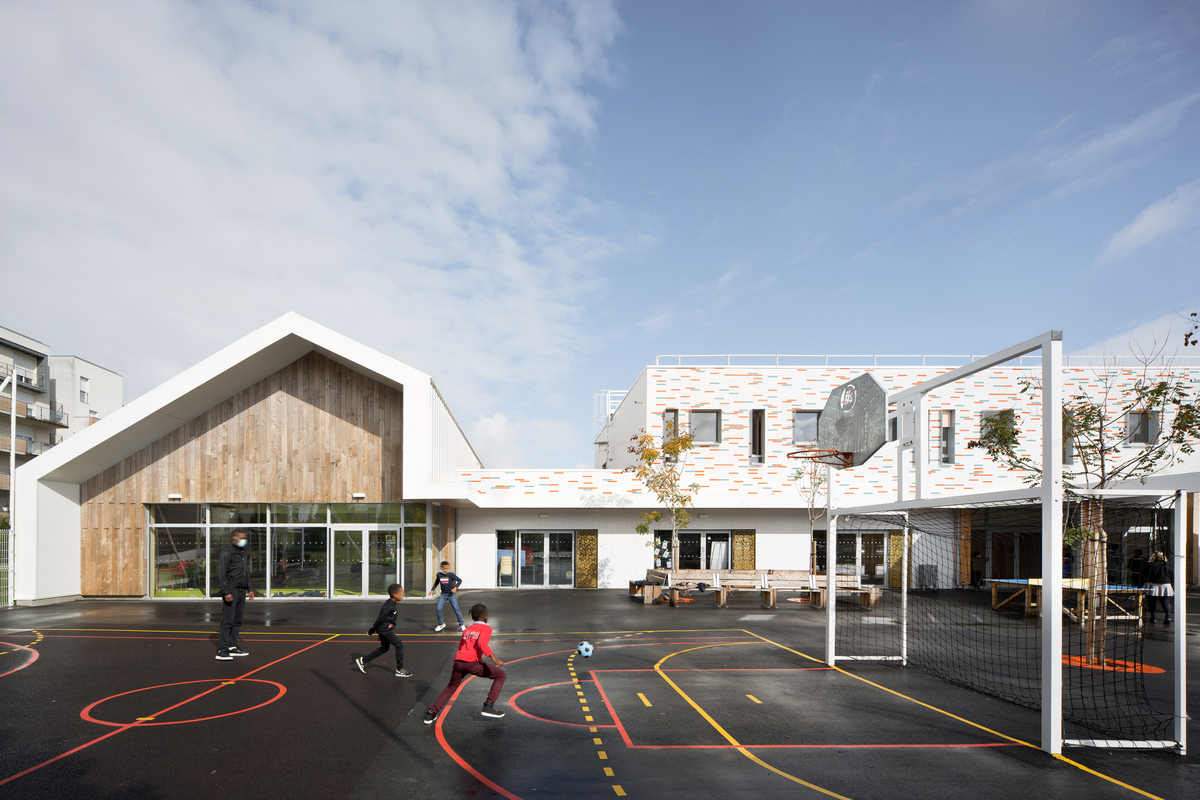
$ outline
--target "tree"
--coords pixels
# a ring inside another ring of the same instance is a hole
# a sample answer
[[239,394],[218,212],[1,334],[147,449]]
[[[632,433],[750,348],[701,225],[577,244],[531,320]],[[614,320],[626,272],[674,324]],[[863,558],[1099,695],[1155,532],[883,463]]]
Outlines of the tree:
[[[1170,371],[1170,366],[1161,356],[1161,349],[1137,357],[1140,367],[1131,383],[1115,358],[1107,359],[1095,373],[1096,391],[1086,392],[1081,388],[1063,401],[1062,420],[1064,452],[1073,454],[1074,465],[1063,464],[1063,484],[1067,490],[1105,489],[1131,480],[1142,480],[1192,454],[1200,435],[1200,412],[1192,384]],[[1108,574],[1107,565],[1107,539],[1102,501],[1086,495],[1081,500],[1079,526],[1069,530],[1063,541],[1070,546],[1082,545],[1082,573],[1087,582],[1086,658],[1095,664],[1104,662]],[[1012,470],[1023,472],[1026,483],[1039,484],[1042,478],[1041,456],[1021,451],[1018,430],[1019,416],[1011,409],[982,420],[980,439],[967,445],[984,449],[994,460]],[[1021,395],[1040,393],[1040,383],[1027,378],[1021,380]]]
[[[814,530],[816,521],[826,514],[825,495],[827,476],[826,466],[814,459],[804,460],[802,466],[795,469],[792,473],[791,477],[798,492],[804,501],[810,523],[810,531]],[[816,539],[814,534],[813,540],[815,548]]]
[[[686,509],[692,504],[693,495],[700,487],[695,483],[682,485],[682,477],[687,454],[693,446],[693,434],[677,430],[674,424],[666,421],[661,442],[643,430],[632,438],[628,451],[636,457],[636,463],[623,471],[633,473],[653,494],[670,515],[671,525],[671,566],[678,566],[678,533],[690,523],[691,517]],[[652,525],[664,518],[664,511],[654,510],[643,513],[636,530],[643,534],[650,534]]]
[[1184,332],[1183,346],[1200,345],[1200,319],[1198,319],[1198,312],[1193,311],[1186,319],[1190,325],[1190,329]]

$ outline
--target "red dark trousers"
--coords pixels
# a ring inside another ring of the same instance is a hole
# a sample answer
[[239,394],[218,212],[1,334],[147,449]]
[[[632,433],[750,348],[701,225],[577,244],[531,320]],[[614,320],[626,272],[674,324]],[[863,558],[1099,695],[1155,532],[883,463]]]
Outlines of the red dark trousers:
[[452,674],[449,683],[430,708],[431,711],[438,712],[449,699],[464,679],[467,673],[492,680],[492,685],[486,699],[489,704],[495,703],[499,696],[504,684],[506,677],[505,671],[499,667],[481,662],[473,662],[454,660]]

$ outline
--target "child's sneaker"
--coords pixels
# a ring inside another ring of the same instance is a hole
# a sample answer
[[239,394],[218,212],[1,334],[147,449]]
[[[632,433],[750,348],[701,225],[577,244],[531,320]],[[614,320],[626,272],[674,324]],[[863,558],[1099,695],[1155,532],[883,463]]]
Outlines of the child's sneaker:
[[424,724],[429,725],[436,721],[439,715],[439,711],[434,711],[431,707],[425,713],[423,720]]
[[435,632],[439,632],[445,629],[446,625],[444,623],[440,623],[434,628]]
[[485,703],[481,712],[482,717],[483,716],[494,718],[502,718],[505,716],[504,712],[498,711],[492,703]]
[[400,668],[395,671],[395,677],[405,677],[403,678],[413,677],[413,673],[405,668]]
[[226,650],[219,650],[215,656],[216,660],[227,661],[231,661],[233,658],[231,654]]
[[459,626],[459,630],[462,631],[466,631],[467,627],[464,623],[460,623]]
[[240,657],[249,655],[247,651],[242,650],[237,647],[230,647],[227,653],[231,656],[236,656]]
[[365,664],[361,656],[355,659],[355,663],[359,671],[365,674]]

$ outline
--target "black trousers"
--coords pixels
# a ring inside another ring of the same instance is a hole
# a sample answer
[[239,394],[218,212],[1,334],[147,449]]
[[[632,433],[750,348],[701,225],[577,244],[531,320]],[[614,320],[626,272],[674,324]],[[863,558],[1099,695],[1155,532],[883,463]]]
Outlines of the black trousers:
[[246,597],[246,591],[235,588],[232,592],[232,602],[223,601],[223,613],[220,631],[220,650],[225,651],[232,647],[236,647],[238,643],[238,637],[242,623]]
[[391,648],[395,648],[396,662],[396,666],[397,670],[402,669],[404,660],[403,647],[401,640],[395,634],[394,629],[378,632],[378,637],[380,641],[379,647],[363,658],[364,663],[369,662],[375,658],[384,654]]
[[1169,619],[1173,611],[1173,598],[1170,596],[1160,596],[1150,595],[1146,598],[1149,602],[1149,614],[1152,621],[1156,614],[1156,609],[1157,605],[1161,604],[1165,619]]

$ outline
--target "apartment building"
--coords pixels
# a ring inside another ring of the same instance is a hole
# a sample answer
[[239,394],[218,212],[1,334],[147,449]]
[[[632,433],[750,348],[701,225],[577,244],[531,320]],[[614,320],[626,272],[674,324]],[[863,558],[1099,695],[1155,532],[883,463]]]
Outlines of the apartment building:
[[78,430],[121,407],[123,389],[121,375],[74,356],[53,356],[47,343],[0,326],[0,381],[11,375],[15,389],[16,437],[10,439],[12,404],[12,396],[7,388],[0,399],[0,509],[8,509],[11,477],[9,473],[9,453],[14,453],[16,465],[21,465],[59,444]]
[[[636,531],[641,515],[658,505],[630,472],[629,442],[640,430],[659,436],[667,425],[690,429],[696,441],[683,466],[685,483],[697,483],[691,525],[680,538],[679,567],[706,569],[823,569],[823,520],[810,512],[825,500],[802,491],[790,452],[813,442],[832,388],[869,371],[892,393],[921,383],[968,360],[925,357],[792,361],[697,363],[691,358],[647,366],[627,391],[602,397],[595,469],[487,469],[481,464],[431,377],[293,313],[243,338],[87,429],[17,473],[17,602],[40,603],[86,596],[206,597],[213,589],[212,563],[236,526],[250,532],[253,578],[269,597],[357,597],[377,595],[392,580],[423,594],[440,559],[450,560],[470,588],[618,588],[671,557],[664,530]],[[929,394],[924,489],[927,498],[1021,488],[1022,479],[970,446],[986,416],[1013,409],[1024,440],[1038,442],[1041,424],[1021,385],[1039,367],[1018,363],[982,372]],[[912,452],[892,441],[861,467],[836,473],[838,496],[862,504],[896,499],[899,472],[912,498]],[[888,581],[890,543],[881,533],[839,531],[836,557],[871,582]],[[1094,362],[1076,359],[1063,366],[1067,394],[1119,391],[1143,373],[1133,366],[1099,373]],[[1147,447],[1164,421],[1129,415],[1122,447]],[[1200,489],[1200,455],[1162,476],[1173,488]],[[1017,552],[996,538],[991,573],[1016,570],[1035,554]],[[940,585],[963,583],[962,566],[951,559],[939,573]],[[1200,386],[1200,362],[1173,369]]]

